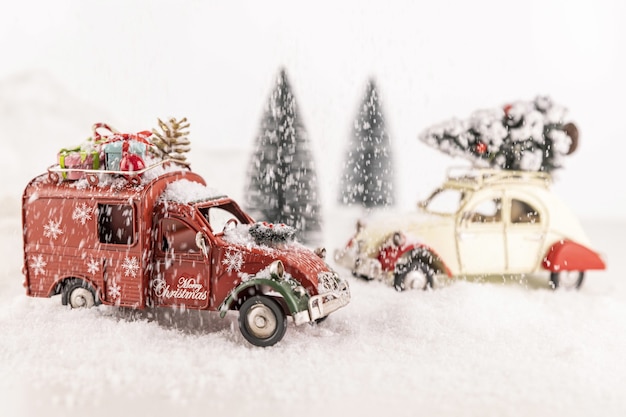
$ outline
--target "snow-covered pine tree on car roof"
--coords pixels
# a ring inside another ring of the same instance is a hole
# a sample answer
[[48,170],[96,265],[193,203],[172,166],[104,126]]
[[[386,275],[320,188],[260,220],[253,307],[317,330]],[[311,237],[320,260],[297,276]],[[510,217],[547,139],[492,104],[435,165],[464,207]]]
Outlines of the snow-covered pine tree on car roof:
[[509,170],[534,171],[550,172],[561,167],[563,158],[576,150],[578,143],[578,131],[576,126],[568,121],[566,108],[554,102],[549,97],[540,96],[531,101],[517,101],[500,107],[475,111],[468,119],[454,118],[432,126],[426,129],[419,135],[419,139],[427,144],[453,156],[460,156],[470,160],[477,166]]

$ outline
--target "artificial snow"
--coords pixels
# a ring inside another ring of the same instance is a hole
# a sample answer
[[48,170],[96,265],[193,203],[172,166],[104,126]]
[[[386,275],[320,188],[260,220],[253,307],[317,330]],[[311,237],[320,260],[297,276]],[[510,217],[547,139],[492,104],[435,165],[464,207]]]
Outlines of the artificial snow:
[[[249,345],[239,332],[236,312],[230,312],[221,320],[218,313],[156,309],[141,311],[104,306],[86,310],[73,310],[61,305],[59,296],[50,299],[26,297],[22,282],[20,190],[18,186],[9,202],[10,214],[0,219],[0,250],[5,260],[0,273],[0,397],[4,416],[59,416],[84,413],[91,416],[125,415],[130,411],[154,416],[212,414],[260,415],[358,415],[521,416],[587,415],[620,416],[626,412],[626,402],[623,398],[626,340],[626,265],[619,230],[626,230],[626,222],[593,220],[584,224],[594,246],[603,253],[610,270],[588,273],[581,291],[555,292],[549,289],[546,276],[517,278],[489,277],[474,282],[450,281],[433,291],[398,292],[381,282],[363,282],[328,260],[351,285],[351,303],[318,325],[289,326],[283,341],[267,350]],[[358,215],[348,210],[333,208],[326,217],[326,246],[331,252],[348,242]],[[225,239],[235,244],[256,246],[246,224],[225,230]],[[36,256],[28,260],[36,273],[45,271],[46,262]],[[238,269],[238,260],[231,256],[227,266]],[[129,274],[136,270],[130,258],[125,262]],[[121,289],[114,283],[108,288],[113,296]],[[206,164],[217,165],[221,161],[207,157]],[[236,185],[227,181],[221,184],[226,190]]]
[[298,251],[301,250],[308,250],[304,245],[299,242],[294,240],[277,243],[272,243],[268,240],[258,242],[250,233],[250,228],[254,225],[238,224],[231,227],[227,227],[224,231],[224,235],[223,237],[226,242],[243,247],[249,250],[253,248],[268,253],[290,249]]
[[215,190],[198,182],[182,179],[183,180],[178,180],[168,185],[165,190],[161,198],[166,201],[173,201],[181,203],[187,203],[211,200],[224,195],[220,194]]

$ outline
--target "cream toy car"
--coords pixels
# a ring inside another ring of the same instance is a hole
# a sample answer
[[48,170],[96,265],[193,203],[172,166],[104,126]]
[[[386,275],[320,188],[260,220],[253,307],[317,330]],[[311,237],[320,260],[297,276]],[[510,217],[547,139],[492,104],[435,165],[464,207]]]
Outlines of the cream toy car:
[[550,281],[553,288],[579,288],[583,281],[585,271],[605,269],[605,264],[601,256],[590,248],[590,243],[578,220],[563,202],[550,191],[551,178],[547,173],[478,169],[460,172],[450,171],[444,184],[420,204],[417,213],[371,220],[366,226],[358,222],[357,232],[344,249],[335,252],[335,262],[351,270],[355,276],[386,281],[400,291],[411,288],[425,289],[432,286],[436,276],[475,276],[532,274],[543,270],[550,272]]

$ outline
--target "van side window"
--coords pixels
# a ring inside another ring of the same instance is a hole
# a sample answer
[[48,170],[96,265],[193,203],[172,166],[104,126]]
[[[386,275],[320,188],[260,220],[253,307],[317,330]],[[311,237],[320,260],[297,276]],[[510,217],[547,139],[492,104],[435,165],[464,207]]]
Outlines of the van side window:
[[186,224],[180,220],[169,218],[164,218],[161,223],[163,239],[162,240],[162,248],[163,252],[172,251],[176,253],[198,253],[199,250],[195,243],[196,232]]
[[521,200],[513,199],[511,202],[511,223],[515,224],[534,223],[538,223],[541,221],[539,212],[531,205]]
[[132,205],[124,204],[98,204],[98,232],[100,243],[127,245],[132,245],[134,242],[134,213]]

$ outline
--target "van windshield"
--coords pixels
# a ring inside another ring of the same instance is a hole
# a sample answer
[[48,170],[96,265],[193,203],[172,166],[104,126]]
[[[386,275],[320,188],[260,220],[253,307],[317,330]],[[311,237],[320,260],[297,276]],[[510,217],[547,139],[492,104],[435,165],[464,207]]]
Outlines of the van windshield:
[[248,224],[250,223],[249,219],[241,210],[238,206],[231,202],[223,204],[199,207],[200,212],[209,224],[214,234],[218,234],[223,233],[228,224],[234,225],[239,224]]

